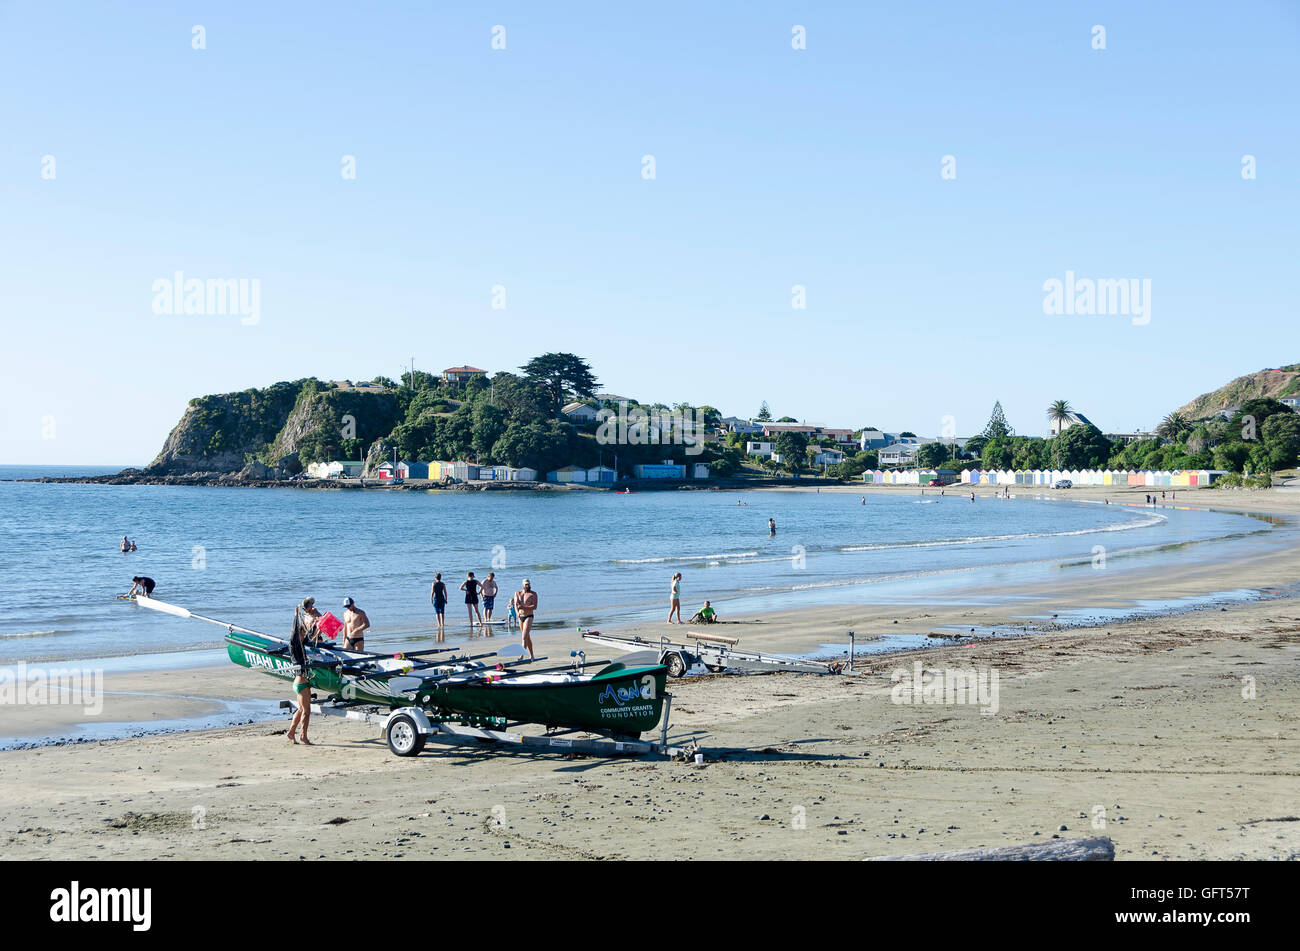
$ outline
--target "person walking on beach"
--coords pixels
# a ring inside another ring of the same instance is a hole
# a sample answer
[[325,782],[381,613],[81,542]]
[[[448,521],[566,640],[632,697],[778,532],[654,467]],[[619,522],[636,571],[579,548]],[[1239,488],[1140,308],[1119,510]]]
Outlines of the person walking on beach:
[[315,629],[315,623],[307,612],[309,604],[314,604],[313,599],[307,598],[295,611],[289,646],[290,657],[295,668],[293,687],[297,705],[288,732],[289,741],[296,746],[299,742],[294,734],[300,730],[302,745],[313,745],[306,735],[310,717],[311,685],[306,646],[307,639]]
[[347,650],[364,651],[364,632],[371,626],[368,617],[364,611],[356,606],[353,598],[349,597],[344,600],[344,614],[343,649]]
[[680,616],[680,583],[682,576],[681,572],[676,572],[672,577],[670,591],[670,611],[668,616],[667,623],[673,623],[674,612],[676,614],[677,619],[676,623],[683,623]]
[[531,638],[531,632],[534,621],[534,617],[539,603],[537,594],[531,589],[530,580],[525,578],[522,582],[521,590],[515,592],[511,599],[511,608],[516,612],[519,619],[521,631],[521,643],[528,651],[531,659],[536,659]]
[[436,572],[431,588],[430,599],[434,607],[436,616],[436,641],[441,644],[445,639],[445,619],[444,614],[447,601],[447,590],[445,584],[441,581],[441,572]]
[[151,597],[156,585],[152,578],[140,576],[136,576],[132,578],[133,584],[131,588],[125,596],[129,598],[136,594],[138,590],[141,595],[145,597]]
[[483,618],[485,623],[491,623],[494,607],[495,598],[499,589],[493,572],[489,572],[487,577],[480,586],[480,591],[482,598]]
[[465,581],[458,588],[465,592],[465,601],[469,621],[472,626],[477,615],[480,625],[483,621],[478,606],[479,598],[479,588],[480,584],[474,577],[474,573],[470,570]]

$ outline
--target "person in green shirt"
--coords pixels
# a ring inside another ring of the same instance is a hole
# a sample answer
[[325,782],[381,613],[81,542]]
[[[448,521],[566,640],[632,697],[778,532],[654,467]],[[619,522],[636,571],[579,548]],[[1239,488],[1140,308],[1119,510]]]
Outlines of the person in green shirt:
[[691,622],[710,623],[715,623],[716,619],[716,613],[711,606],[711,602],[706,600],[704,607],[700,610],[691,618]]

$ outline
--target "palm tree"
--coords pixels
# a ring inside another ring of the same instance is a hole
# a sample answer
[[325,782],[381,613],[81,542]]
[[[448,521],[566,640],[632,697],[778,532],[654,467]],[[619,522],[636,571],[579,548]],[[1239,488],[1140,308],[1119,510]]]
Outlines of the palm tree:
[[1158,435],[1171,441],[1176,441],[1180,435],[1190,429],[1191,425],[1187,418],[1180,413],[1174,412],[1165,417],[1157,427],[1156,431]]
[[1069,422],[1074,411],[1067,400],[1056,400],[1051,403],[1047,409],[1047,416],[1050,422],[1056,424],[1058,433],[1063,430],[1065,424]]

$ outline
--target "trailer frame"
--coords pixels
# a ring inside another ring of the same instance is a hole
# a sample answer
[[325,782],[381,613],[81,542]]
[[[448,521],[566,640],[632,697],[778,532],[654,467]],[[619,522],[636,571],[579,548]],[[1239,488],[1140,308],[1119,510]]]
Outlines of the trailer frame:
[[670,676],[682,677],[693,667],[702,665],[712,672],[720,672],[729,668],[741,670],[782,671],[822,674],[854,673],[851,664],[846,668],[830,663],[738,648],[739,639],[699,632],[687,632],[690,643],[670,641],[667,636],[651,639],[632,636],[603,634],[599,631],[583,631],[583,638],[593,643],[626,651],[649,650],[657,652],[658,662],[668,667]]

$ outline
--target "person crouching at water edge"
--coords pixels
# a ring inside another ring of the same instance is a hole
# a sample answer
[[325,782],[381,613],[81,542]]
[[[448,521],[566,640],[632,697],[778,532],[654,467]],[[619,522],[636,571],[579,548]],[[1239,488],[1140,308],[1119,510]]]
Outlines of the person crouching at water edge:
[[675,612],[678,624],[683,623],[680,616],[680,582],[682,578],[682,574],[679,571],[672,576],[670,591],[670,611],[666,622],[672,624]]
[[156,585],[152,578],[141,576],[135,576],[131,579],[133,583],[131,588],[124,597],[129,598],[137,594],[137,590],[143,597],[151,597]]
[[349,597],[344,600],[344,636],[343,649],[347,650],[364,651],[364,632],[371,626],[368,617],[364,611],[356,606],[353,598]]
[[305,645],[308,638],[317,628],[308,611],[314,612],[314,599],[308,598],[296,609],[289,645],[289,652],[296,671],[292,682],[297,706],[288,731],[288,739],[296,746],[299,742],[295,737],[295,732],[301,730],[301,744],[313,745],[308,738],[307,731],[309,723],[311,694],[310,673]]
[[513,595],[510,603],[511,607],[516,613],[519,619],[522,636],[521,643],[528,651],[531,659],[536,659],[531,638],[531,631],[539,601],[538,596],[531,588],[529,579],[523,579],[522,588]]

